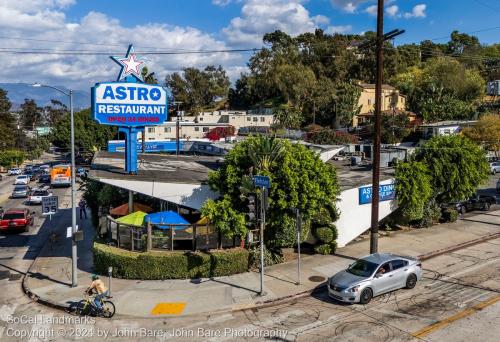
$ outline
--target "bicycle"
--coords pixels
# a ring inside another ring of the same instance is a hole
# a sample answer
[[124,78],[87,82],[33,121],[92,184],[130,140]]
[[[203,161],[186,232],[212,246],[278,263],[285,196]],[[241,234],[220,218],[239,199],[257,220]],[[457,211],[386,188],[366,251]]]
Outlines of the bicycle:
[[108,300],[101,300],[101,309],[98,309],[94,303],[95,295],[84,292],[86,298],[82,300],[77,303],[76,307],[73,308],[75,314],[82,316],[100,316],[106,318],[110,318],[114,316],[115,312],[115,307],[114,303]]

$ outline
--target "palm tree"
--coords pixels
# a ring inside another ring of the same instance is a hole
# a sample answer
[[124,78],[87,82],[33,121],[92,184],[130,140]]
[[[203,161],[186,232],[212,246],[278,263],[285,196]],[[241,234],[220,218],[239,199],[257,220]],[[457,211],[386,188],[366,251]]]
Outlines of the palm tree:
[[253,165],[256,169],[264,171],[269,171],[274,162],[278,161],[282,156],[284,152],[284,148],[280,140],[275,137],[270,137],[259,135],[254,138],[250,140],[249,144],[248,151],[249,156],[253,163]]

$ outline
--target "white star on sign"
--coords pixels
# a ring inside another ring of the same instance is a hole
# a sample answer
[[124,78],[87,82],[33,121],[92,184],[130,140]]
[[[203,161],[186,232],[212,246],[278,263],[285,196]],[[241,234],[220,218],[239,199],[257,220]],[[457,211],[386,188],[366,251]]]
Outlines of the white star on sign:
[[135,77],[143,83],[142,70],[145,66],[145,60],[144,60],[137,56],[134,52],[133,46],[130,45],[124,58],[111,56],[112,59],[122,67],[119,75],[118,80],[119,81],[126,77],[130,75]]

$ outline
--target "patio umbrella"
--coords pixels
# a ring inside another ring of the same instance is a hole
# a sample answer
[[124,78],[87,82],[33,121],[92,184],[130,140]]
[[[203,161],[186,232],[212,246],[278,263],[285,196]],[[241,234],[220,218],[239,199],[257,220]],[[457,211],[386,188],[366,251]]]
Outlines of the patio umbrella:
[[[146,215],[145,222],[149,222],[154,225],[161,229],[168,229],[170,225],[189,225],[189,222],[185,220],[182,216],[175,212],[171,211],[165,211],[163,212],[154,213]],[[174,229],[184,229],[187,227],[179,226],[178,227],[174,227]]]
[[142,226],[144,222],[144,218],[148,215],[147,214],[141,211],[137,211],[133,213],[119,218],[116,221],[123,224],[137,226]]
[[[126,204],[121,205],[110,210],[110,214],[114,216],[124,216],[128,214],[129,214],[128,207],[128,203],[124,203]],[[144,204],[138,203],[134,203],[133,206],[133,212],[141,211],[146,213],[150,213],[152,210],[152,208]]]

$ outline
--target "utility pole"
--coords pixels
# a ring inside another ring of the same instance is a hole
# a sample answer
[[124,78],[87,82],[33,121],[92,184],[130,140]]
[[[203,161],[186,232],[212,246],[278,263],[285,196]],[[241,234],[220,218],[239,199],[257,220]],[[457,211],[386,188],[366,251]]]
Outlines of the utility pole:
[[174,101],[173,105],[177,105],[177,109],[176,126],[176,155],[178,156],[180,152],[180,125],[179,118],[180,116],[179,105],[183,103],[182,102]]
[[370,249],[370,253],[378,253],[378,233],[379,211],[379,197],[380,175],[381,124],[382,98],[383,74],[383,46],[385,41],[393,38],[405,32],[404,30],[393,30],[384,35],[383,31],[384,0],[378,0],[377,11],[377,27],[376,50],[376,72],[375,107],[375,118],[373,143],[374,147],[373,158],[372,198],[371,217]]

